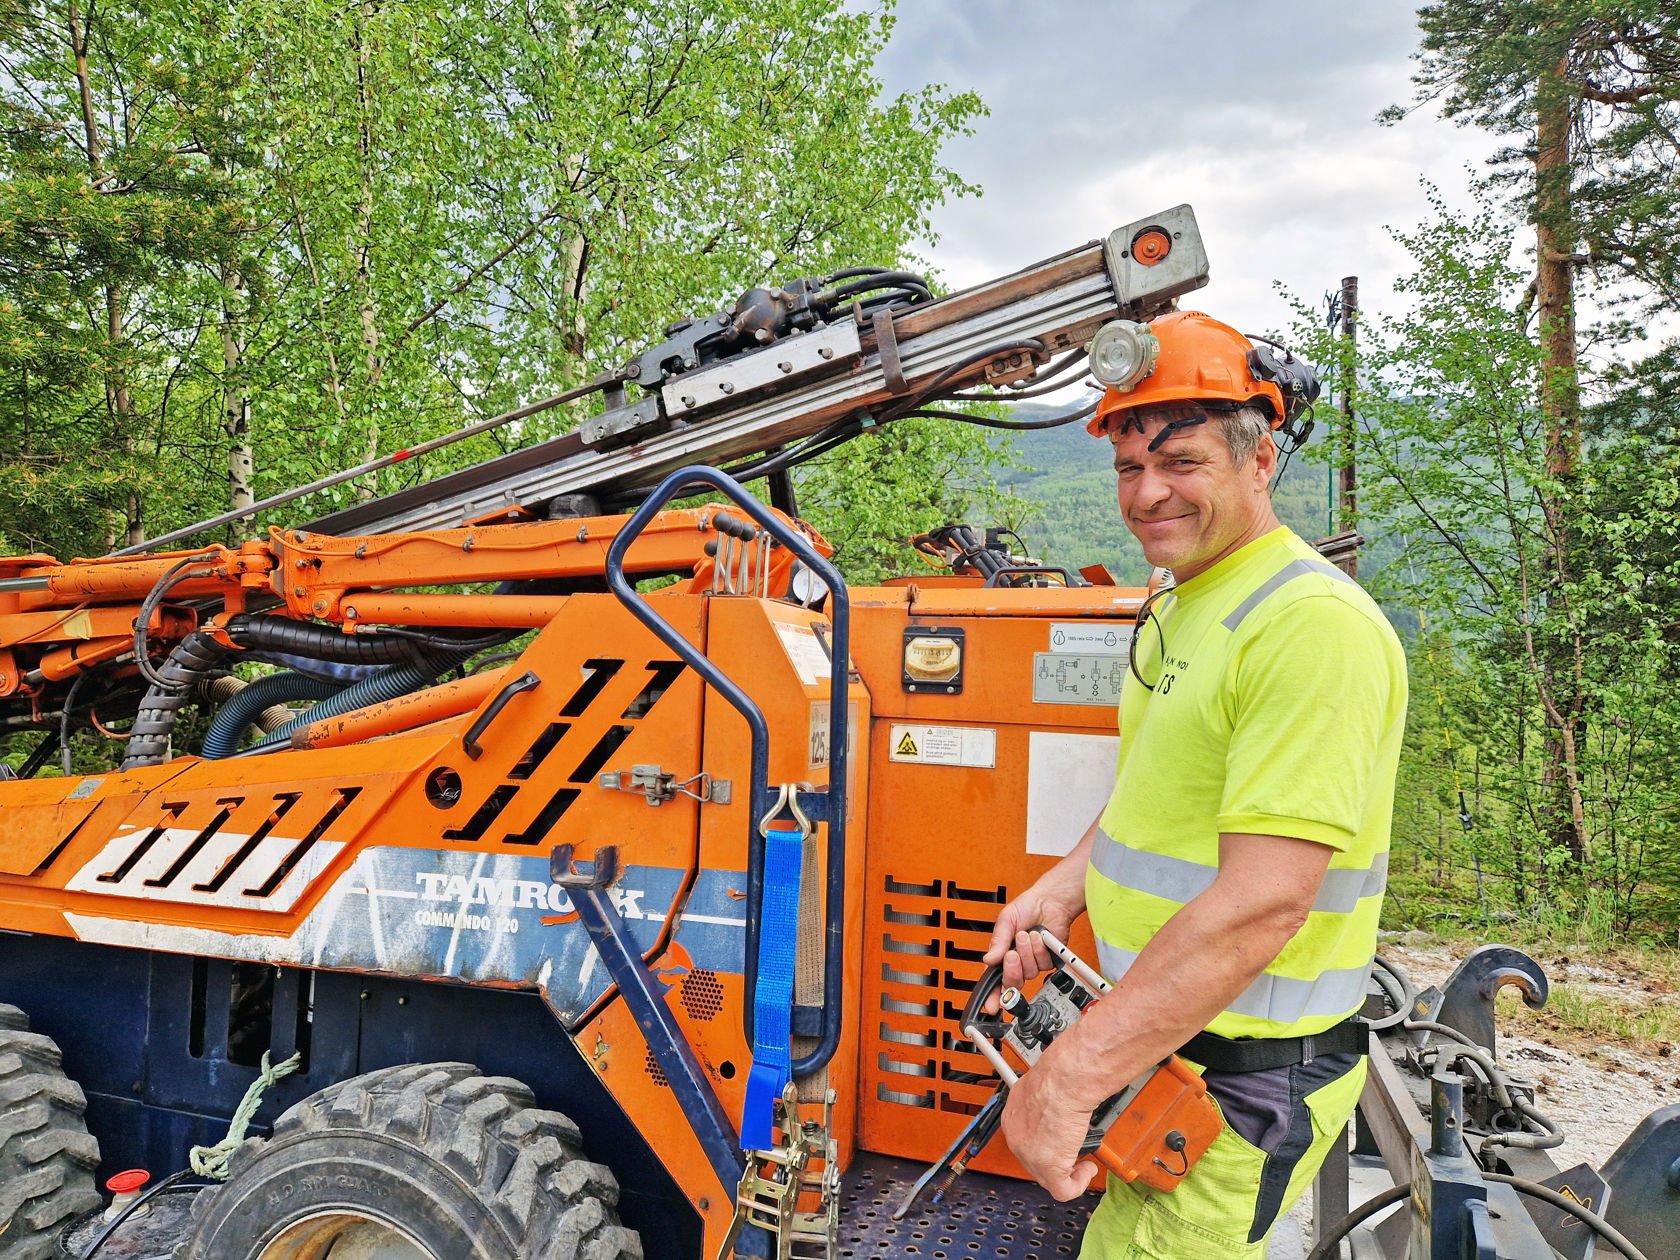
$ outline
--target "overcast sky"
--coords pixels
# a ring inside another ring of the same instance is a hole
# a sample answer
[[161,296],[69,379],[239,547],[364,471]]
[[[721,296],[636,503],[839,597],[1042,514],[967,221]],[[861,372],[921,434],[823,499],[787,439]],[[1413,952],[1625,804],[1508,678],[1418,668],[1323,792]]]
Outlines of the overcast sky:
[[950,166],[985,190],[981,197],[953,201],[933,215],[940,241],[927,252],[948,284],[956,288],[1001,275],[1181,201],[1193,205],[1207,245],[1212,280],[1192,301],[1207,312],[1252,332],[1282,329],[1290,318],[1273,282],[1314,301],[1346,275],[1359,275],[1364,308],[1393,304],[1391,285],[1406,263],[1385,226],[1408,228],[1427,218],[1424,177],[1459,205],[1495,142],[1421,111],[1397,127],[1379,127],[1373,117],[1386,105],[1411,101],[1416,4],[1387,0],[900,0],[896,30],[879,68],[891,93],[934,83],[977,90],[992,112],[945,151]]

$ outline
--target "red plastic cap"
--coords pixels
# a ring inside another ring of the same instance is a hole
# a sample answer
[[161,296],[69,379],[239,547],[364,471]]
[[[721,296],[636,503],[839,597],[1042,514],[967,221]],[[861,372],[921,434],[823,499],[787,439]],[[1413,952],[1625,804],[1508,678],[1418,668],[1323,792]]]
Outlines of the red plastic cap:
[[136,1192],[146,1185],[150,1178],[149,1172],[143,1169],[130,1169],[114,1175],[106,1182],[106,1189],[113,1194],[127,1194]]

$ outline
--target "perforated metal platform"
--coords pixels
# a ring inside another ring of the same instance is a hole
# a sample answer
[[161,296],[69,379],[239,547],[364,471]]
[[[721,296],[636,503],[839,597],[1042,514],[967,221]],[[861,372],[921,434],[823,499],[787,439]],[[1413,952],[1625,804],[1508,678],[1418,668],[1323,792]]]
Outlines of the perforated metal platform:
[[1094,1194],[1060,1204],[1034,1184],[971,1172],[958,1179],[939,1204],[933,1204],[931,1186],[902,1222],[891,1217],[925,1166],[878,1155],[860,1155],[846,1175],[847,1200],[842,1207],[840,1254],[843,1260],[872,1260],[877,1257],[908,1257],[912,1260],[1069,1260],[1077,1255],[1088,1218],[1099,1198]]

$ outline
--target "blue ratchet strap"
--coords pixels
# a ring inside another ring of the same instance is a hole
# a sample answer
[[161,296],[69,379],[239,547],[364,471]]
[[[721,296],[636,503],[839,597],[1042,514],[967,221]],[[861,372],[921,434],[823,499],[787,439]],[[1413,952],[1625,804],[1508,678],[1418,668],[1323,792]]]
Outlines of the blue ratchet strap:
[[743,1150],[765,1150],[773,1147],[774,1105],[791,1077],[791,1017],[805,831],[793,820],[775,820],[765,829],[764,868],[756,990],[753,996],[753,1061],[746,1087],[741,1124],[741,1142]]

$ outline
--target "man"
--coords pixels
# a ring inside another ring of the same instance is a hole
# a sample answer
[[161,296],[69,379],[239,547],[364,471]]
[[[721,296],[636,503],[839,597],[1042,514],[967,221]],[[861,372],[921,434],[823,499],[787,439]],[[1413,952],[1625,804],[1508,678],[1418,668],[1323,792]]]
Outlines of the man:
[[1393,789],[1406,705],[1406,667],[1396,636],[1373,601],[1277,520],[1268,494],[1278,455],[1270,432],[1295,417],[1284,387],[1299,384],[1287,360],[1260,353],[1235,330],[1196,312],[1173,312],[1149,326],[1160,348],[1151,374],[1128,390],[1110,389],[1090,426],[1112,442],[1121,516],[1152,564],[1172,570],[1174,586],[1140,622],[1120,710],[1121,745],[1115,789],[1105,810],[1067,857],[1001,913],[986,961],[1004,963],[1004,985],[1018,984],[1050,966],[1046,950],[1027,930],[1041,922],[1062,937],[1088,911],[1111,990],[1011,1090],[1002,1131],[1026,1170],[1060,1200],[1082,1193],[1098,1170],[1076,1154],[1095,1106],[1179,1048],[1203,1073],[1227,1127],[1171,1193],[1150,1192],[1112,1179],[1085,1235],[1084,1257],[1263,1257],[1268,1234],[1345,1130],[1364,1080],[1363,1037],[1348,1018],[1362,1003],[1385,881]]

